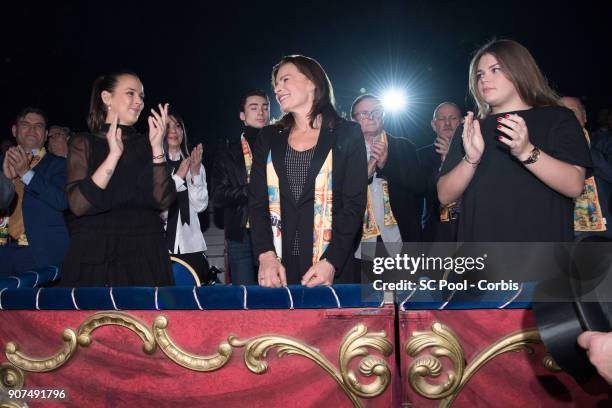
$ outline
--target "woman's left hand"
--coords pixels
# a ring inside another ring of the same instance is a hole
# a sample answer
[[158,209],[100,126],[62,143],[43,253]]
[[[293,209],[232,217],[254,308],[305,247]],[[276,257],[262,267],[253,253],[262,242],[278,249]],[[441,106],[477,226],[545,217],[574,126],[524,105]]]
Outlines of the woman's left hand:
[[322,260],[312,265],[306,273],[302,276],[301,284],[308,287],[313,287],[322,285],[329,286],[333,284],[334,277],[335,273],[335,269],[333,265],[326,260]]
[[190,157],[191,167],[191,174],[195,176],[199,175],[200,173],[200,168],[202,161],[203,148],[201,143],[200,143],[193,149]]
[[149,131],[149,137],[150,143],[154,151],[158,149],[163,148],[163,141],[166,130],[168,118],[168,105],[167,103],[164,105],[158,104],[159,113],[152,109],[151,110],[151,116],[148,117]]
[[528,132],[527,126],[523,118],[516,114],[508,114],[503,117],[499,117],[497,129],[501,132],[509,137],[510,139],[503,136],[498,137],[499,141],[509,146],[512,155],[521,161],[526,160],[534,147],[530,142]]

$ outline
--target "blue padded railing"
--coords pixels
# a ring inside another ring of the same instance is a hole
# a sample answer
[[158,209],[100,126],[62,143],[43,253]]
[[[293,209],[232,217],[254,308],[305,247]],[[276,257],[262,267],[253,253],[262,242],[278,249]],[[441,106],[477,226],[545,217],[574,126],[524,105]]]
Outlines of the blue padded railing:
[[[152,287],[135,287],[59,288],[45,287],[59,279],[60,273],[57,267],[51,266],[29,271],[0,280],[0,310],[214,310],[273,309],[357,308],[382,306],[384,293],[380,291],[373,291],[359,285],[334,285],[330,287],[307,288],[300,285],[290,285],[285,288],[264,288],[257,286],[220,285],[199,287],[192,286]],[[534,284],[521,284],[519,291],[491,292],[471,291],[430,291],[396,292],[394,301],[401,310],[414,310],[530,308]]]

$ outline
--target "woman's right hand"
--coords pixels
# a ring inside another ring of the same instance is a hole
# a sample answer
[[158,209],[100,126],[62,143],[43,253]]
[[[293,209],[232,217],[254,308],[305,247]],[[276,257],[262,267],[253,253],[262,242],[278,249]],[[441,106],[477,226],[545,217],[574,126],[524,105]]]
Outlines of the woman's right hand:
[[179,177],[184,180],[189,170],[191,161],[190,162],[190,158],[187,158],[182,161],[177,170],[175,174]]
[[470,111],[464,118],[462,137],[466,158],[470,163],[478,163],[481,159],[485,147],[483,138],[478,120],[474,120],[474,114]]
[[119,114],[115,113],[108,132],[107,131],[106,137],[109,147],[109,156],[118,159],[122,155],[124,147],[123,145],[121,128],[118,127],[118,115]]
[[279,262],[274,251],[269,251],[261,254],[259,257],[258,284],[263,287],[272,287],[277,288],[287,286],[285,267]]

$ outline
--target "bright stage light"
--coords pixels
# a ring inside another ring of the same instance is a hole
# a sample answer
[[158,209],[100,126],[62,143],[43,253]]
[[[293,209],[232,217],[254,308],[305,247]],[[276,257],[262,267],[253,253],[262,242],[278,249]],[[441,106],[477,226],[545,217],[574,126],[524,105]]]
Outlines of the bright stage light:
[[407,103],[407,98],[406,94],[402,90],[396,89],[390,89],[382,94],[382,101],[385,111],[392,112],[397,112],[402,111],[406,107]]

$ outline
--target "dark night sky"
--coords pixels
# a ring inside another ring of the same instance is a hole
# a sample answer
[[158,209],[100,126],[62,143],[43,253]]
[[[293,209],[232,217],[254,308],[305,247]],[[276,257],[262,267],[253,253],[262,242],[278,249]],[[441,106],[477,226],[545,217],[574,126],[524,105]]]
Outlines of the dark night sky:
[[[340,112],[346,111],[362,87],[374,93],[391,83],[404,86],[411,102],[405,114],[388,118],[391,132],[411,138],[418,146],[429,142],[433,136],[428,124],[433,108],[443,100],[452,100],[467,108],[467,74],[469,59],[474,50],[494,36],[516,39],[529,49],[557,91],[584,97],[594,128],[597,109],[612,105],[612,46],[609,25],[612,7],[586,2],[477,2],[393,1],[343,2],[330,0],[279,3],[222,1],[212,3],[169,1],[157,5],[153,2],[48,2],[44,4],[22,1],[4,10],[4,22],[1,27],[0,93],[3,99],[0,121],[3,136],[8,136],[15,113],[28,104],[40,106],[50,114],[50,122],[67,125],[74,130],[84,130],[91,84],[97,75],[125,67],[138,73],[145,86],[147,106],[167,101],[184,116],[192,140],[203,141],[212,146],[217,140],[236,136],[239,130],[237,102],[242,92],[255,86],[270,91],[269,78],[272,66],[285,54],[299,53],[316,58],[325,68],[333,83]],[[273,101],[273,115],[279,116],[278,105]],[[145,108],[139,124],[145,126]]]

